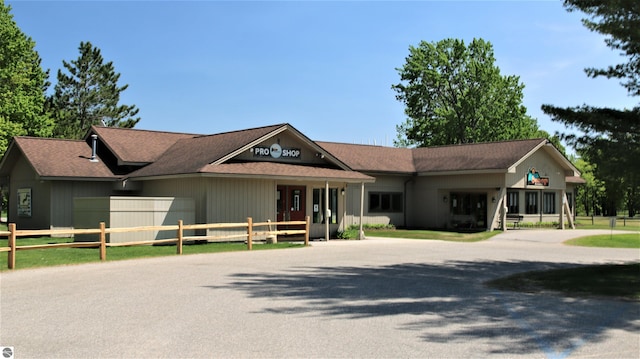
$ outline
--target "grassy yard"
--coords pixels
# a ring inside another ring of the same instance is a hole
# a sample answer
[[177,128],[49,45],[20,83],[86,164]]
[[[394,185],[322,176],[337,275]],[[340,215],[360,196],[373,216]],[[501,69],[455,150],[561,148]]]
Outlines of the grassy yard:
[[[19,250],[16,254],[16,269],[30,268],[61,265],[67,265],[94,262],[99,262],[99,248],[55,248],[51,249]],[[149,257],[176,256],[176,245],[148,246],[131,247],[107,247],[107,261],[113,261]],[[247,251],[247,246],[243,243],[223,243],[191,244],[183,246],[183,255],[203,253],[210,253],[236,251]],[[17,245],[34,245],[56,243],[66,243],[72,241],[68,238],[59,238],[42,237],[38,238],[17,238]],[[260,244],[254,243],[253,250],[292,248],[304,247],[300,244],[291,242],[280,242],[276,244]],[[7,271],[7,262],[8,256],[6,252],[0,254],[0,271]],[[0,247],[8,246],[7,240],[3,238],[0,242]]]
[[640,248],[640,232],[638,233],[603,235],[598,235],[576,238],[564,242],[564,244],[576,246],[597,247],[622,248]]
[[460,242],[475,242],[485,240],[502,232],[500,231],[469,233],[448,232],[442,231],[418,230],[410,230],[397,229],[393,230],[365,230],[366,236],[375,237],[400,238],[412,239],[435,240],[442,240]]
[[[597,217],[578,216],[576,219],[576,228],[581,229],[610,229],[610,217],[605,217],[595,216]],[[640,218],[636,216],[635,218],[628,219],[618,218],[616,219],[615,228],[617,230],[621,230],[640,231]]]
[[[500,289],[527,292],[555,291],[570,296],[610,297],[627,300],[640,301],[640,263],[619,265],[601,265],[585,266],[556,270],[527,272],[514,275],[489,282],[488,285]],[[640,233],[628,233],[630,234],[598,235],[577,238],[564,242],[564,244],[578,246],[618,248],[640,248]]]
[[585,266],[563,269],[544,271],[538,271],[522,273],[488,282],[488,285],[497,289],[535,293],[550,291],[562,293],[569,296],[582,297],[608,297],[627,300],[640,301],[640,262],[631,264],[620,264]]

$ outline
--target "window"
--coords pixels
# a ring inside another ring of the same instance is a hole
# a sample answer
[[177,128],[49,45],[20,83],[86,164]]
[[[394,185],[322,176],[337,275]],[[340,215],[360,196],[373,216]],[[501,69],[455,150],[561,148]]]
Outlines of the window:
[[546,214],[555,214],[556,212],[556,208],[555,193],[553,192],[545,192],[543,195],[543,213]]
[[538,192],[526,192],[525,195],[525,213],[528,214],[537,214],[538,212]]
[[369,192],[369,212],[403,212],[403,194],[400,192]]
[[507,201],[508,213],[519,213],[519,192],[515,191],[508,191],[507,194]]
[[[313,223],[325,223],[325,189],[315,188],[317,189],[313,189]],[[337,223],[338,205],[338,188],[329,188],[329,211],[330,223],[335,224]]]
[[299,190],[295,190],[293,191],[293,195],[292,210],[295,211],[300,211],[300,201],[301,191]]

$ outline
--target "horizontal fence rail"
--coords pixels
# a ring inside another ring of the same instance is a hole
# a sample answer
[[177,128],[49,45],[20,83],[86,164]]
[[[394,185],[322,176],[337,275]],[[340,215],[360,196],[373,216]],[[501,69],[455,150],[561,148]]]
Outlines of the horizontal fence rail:
[[[308,215],[304,221],[264,222],[253,223],[252,217],[247,217],[247,222],[198,224],[184,225],[182,220],[178,220],[178,225],[149,226],[114,228],[106,228],[105,223],[101,221],[98,229],[17,230],[15,223],[8,223],[8,231],[0,231],[0,238],[8,237],[8,247],[0,247],[0,252],[8,252],[7,267],[14,270],[16,262],[16,252],[26,250],[64,248],[100,248],[100,261],[106,261],[106,247],[121,247],[160,244],[176,244],[176,254],[181,255],[183,251],[184,240],[228,241],[232,239],[238,239],[246,241],[248,250],[252,249],[255,236],[287,235],[300,234],[304,235],[304,245],[309,246],[310,217]],[[29,245],[17,246],[17,237],[51,236],[58,235],[76,235],[78,234],[99,234],[99,241],[89,242],[58,243],[54,244]],[[110,243],[106,241],[107,234],[114,233],[126,233],[146,231],[169,231],[176,230],[176,238],[115,243]],[[245,234],[211,236],[184,236],[184,230],[232,229],[233,228],[241,228],[246,230]],[[293,229],[278,230],[277,226],[291,226],[304,225],[304,229]],[[255,231],[255,227],[269,227],[266,231]]]

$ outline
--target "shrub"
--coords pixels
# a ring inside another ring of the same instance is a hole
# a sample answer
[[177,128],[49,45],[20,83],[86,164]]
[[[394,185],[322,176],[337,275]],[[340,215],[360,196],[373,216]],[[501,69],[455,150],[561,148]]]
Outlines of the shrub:
[[[337,238],[342,239],[357,239],[359,230],[359,225],[350,225],[346,230],[342,231],[338,231]],[[395,226],[392,224],[363,224],[363,231],[387,230],[395,230]]]

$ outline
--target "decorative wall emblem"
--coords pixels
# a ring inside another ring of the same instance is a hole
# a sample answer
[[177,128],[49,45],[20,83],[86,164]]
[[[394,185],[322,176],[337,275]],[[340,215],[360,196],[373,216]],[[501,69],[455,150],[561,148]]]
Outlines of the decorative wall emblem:
[[527,185],[540,186],[549,186],[549,178],[540,176],[539,172],[534,168],[536,167],[531,167],[528,172],[527,175]]

